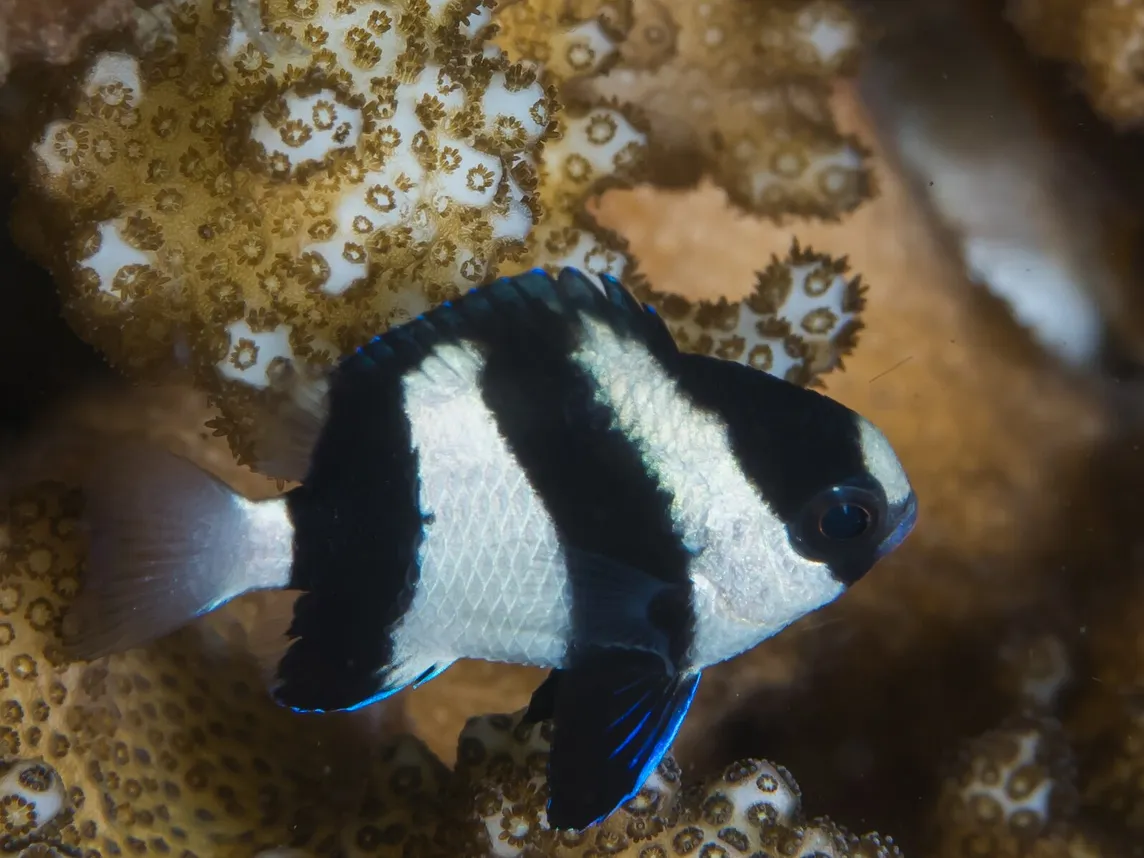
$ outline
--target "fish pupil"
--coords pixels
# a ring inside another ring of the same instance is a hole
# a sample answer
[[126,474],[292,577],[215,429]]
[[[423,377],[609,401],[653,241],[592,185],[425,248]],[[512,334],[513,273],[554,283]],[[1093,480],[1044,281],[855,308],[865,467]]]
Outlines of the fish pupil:
[[870,526],[871,516],[868,510],[857,504],[844,501],[829,508],[821,516],[819,528],[823,535],[832,540],[849,540],[862,536]]

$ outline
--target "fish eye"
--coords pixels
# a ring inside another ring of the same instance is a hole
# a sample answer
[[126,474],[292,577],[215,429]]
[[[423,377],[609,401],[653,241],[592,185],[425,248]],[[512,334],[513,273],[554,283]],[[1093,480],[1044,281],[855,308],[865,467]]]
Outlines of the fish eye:
[[818,523],[818,531],[829,540],[842,541],[856,539],[864,535],[870,529],[874,518],[871,512],[858,501],[840,499],[821,513]]
[[791,524],[790,531],[795,549],[809,558],[834,564],[846,558],[864,557],[869,549],[881,536],[882,526],[886,517],[885,500],[875,489],[853,484],[837,484],[815,495]]

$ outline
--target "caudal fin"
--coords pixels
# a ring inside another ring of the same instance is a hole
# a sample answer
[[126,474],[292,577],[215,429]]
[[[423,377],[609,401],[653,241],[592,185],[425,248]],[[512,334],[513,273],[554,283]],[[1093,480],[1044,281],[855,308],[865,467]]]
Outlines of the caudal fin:
[[85,522],[90,541],[87,564],[78,595],[63,623],[64,643],[72,658],[88,660],[138,646],[164,636],[248,590],[283,587],[289,581],[293,533],[283,500],[254,502],[244,499],[216,478],[184,459],[153,447],[133,444],[113,451],[96,467],[86,488]]

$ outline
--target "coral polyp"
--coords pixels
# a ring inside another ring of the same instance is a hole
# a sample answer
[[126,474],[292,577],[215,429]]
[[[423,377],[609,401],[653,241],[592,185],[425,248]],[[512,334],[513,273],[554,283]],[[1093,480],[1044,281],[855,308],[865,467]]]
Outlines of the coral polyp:
[[484,41],[490,3],[321,3],[311,0],[270,3],[264,19],[269,36],[223,4],[182,2],[171,9],[172,32],[140,59],[121,53],[100,54],[88,69],[71,116],[48,125],[34,151],[39,183],[46,195],[71,209],[79,226],[67,235],[68,259],[59,271],[70,319],[118,364],[138,373],[172,364],[172,344],[185,340],[201,381],[233,396],[271,386],[275,369],[287,361],[327,362],[374,333],[491,276],[503,262],[521,255],[537,216],[536,171],[528,156],[548,135],[557,104],[532,70],[512,63]]
[[705,174],[715,180],[741,209],[780,221],[792,216],[839,219],[871,196],[873,187],[867,149],[836,127],[829,105],[831,82],[854,71],[859,57],[861,27],[847,5],[827,0],[788,3],[667,0],[633,0],[633,25],[619,60],[607,75],[584,81],[584,91],[638,105],[649,119],[649,173],[656,182],[669,186],[687,186]]
[[[800,258],[772,264],[750,306],[692,307],[646,284],[622,236],[597,224],[588,208],[601,193],[643,180],[676,185],[697,168],[717,178],[738,205],[764,215],[813,214],[831,218],[852,209],[870,190],[861,149],[832,130],[823,81],[852,67],[857,29],[848,12],[832,3],[663,6],[672,15],[670,61],[642,68],[637,41],[651,39],[653,4],[628,0],[494,3],[490,0],[276,0],[263,4],[176,0],[148,12],[156,20],[130,51],[95,53],[66,105],[42,131],[34,147],[26,218],[40,227],[28,246],[57,277],[68,321],[118,368],[137,378],[158,379],[188,368],[222,411],[214,424],[244,461],[254,459],[255,428],[293,366],[326,367],[366,340],[483,281],[538,266],[554,272],[565,266],[619,277],[671,317],[686,347],[739,359],[803,383],[830,369],[851,346],[861,299],[853,287],[812,295],[797,284],[790,293],[824,304],[816,315],[775,298],[784,278],[801,281]],[[709,100],[691,98],[688,80],[710,91]]]
[[798,384],[809,385],[824,373],[839,366],[843,356],[853,348],[860,329],[865,290],[860,277],[850,275],[847,261],[802,248],[796,240],[786,258],[773,257],[770,265],[758,274],[753,292],[741,302],[715,301],[690,302],[643,287],[641,297],[659,309],[683,348],[741,362]]

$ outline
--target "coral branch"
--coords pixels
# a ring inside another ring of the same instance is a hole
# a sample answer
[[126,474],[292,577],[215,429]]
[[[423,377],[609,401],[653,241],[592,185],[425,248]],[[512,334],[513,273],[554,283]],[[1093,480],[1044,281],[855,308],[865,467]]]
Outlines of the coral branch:
[[859,277],[848,277],[848,263],[800,246],[796,239],[786,259],[772,258],[771,264],[758,275],[753,294],[742,302],[692,302],[642,286],[640,298],[659,309],[682,348],[744,363],[799,384],[812,384],[819,376],[841,365],[842,358],[853,349],[861,323],[865,289]]
[[846,6],[826,0],[790,3],[729,0],[701,3],[678,0],[635,0],[635,24],[616,67],[609,74],[583,82],[580,89],[638,106],[648,116],[651,143],[649,171],[653,181],[668,187],[691,185],[707,172],[743,209],[781,221],[792,215],[837,219],[873,195],[873,187],[865,147],[836,129],[828,104],[831,79],[854,71],[858,54],[859,27]]

